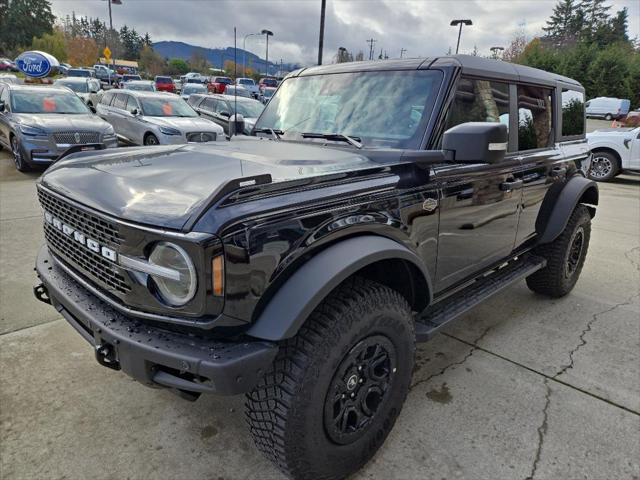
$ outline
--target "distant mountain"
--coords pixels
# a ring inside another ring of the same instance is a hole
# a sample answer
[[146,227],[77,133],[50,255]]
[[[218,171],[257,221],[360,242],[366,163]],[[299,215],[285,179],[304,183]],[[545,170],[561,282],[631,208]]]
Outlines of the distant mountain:
[[[229,60],[234,61],[234,47],[228,47],[223,49],[219,48],[206,48],[193,45],[182,42],[170,41],[153,42],[153,48],[158,54],[167,59],[174,58],[180,58],[188,61],[196,52],[200,53],[211,63],[213,67],[222,69],[225,61]],[[247,67],[264,73],[266,61],[253,53],[237,48],[237,60],[239,70],[245,61]],[[269,74],[275,74],[281,67],[279,63],[274,63],[270,58],[269,65]],[[301,67],[297,64],[283,63],[282,69],[286,71],[294,70]]]

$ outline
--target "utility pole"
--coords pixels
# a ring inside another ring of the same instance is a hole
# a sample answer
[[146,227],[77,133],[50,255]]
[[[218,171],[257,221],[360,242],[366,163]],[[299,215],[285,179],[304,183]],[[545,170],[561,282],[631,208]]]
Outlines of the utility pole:
[[322,65],[323,55],[324,31],[325,24],[325,20],[326,0],[321,0],[321,5],[320,28],[319,36],[318,59],[318,65]]
[[407,49],[401,48],[400,53],[400,59],[404,58],[403,57],[403,54],[407,52]]
[[373,60],[373,51],[376,40],[372,38],[368,40],[365,41],[369,44],[370,49],[369,60]]
[[472,21],[469,19],[455,19],[451,21],[450,26],[459,26],[458,40],[457,41],[456,54],[458,54],[461,36],[462,29],[463,25],[465,25],[469,26],[473,25]]

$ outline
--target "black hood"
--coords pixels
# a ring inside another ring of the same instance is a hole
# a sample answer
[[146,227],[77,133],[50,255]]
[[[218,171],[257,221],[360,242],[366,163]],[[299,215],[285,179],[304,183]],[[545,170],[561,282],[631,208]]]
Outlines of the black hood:
[[75,155],[60,161],[46,171],[40,180],[42,185],[82,204],[124,220],[178,230],[195,214],[211,194],[222,184],[233,179],[270,173],[274,182],[378,166],[357,151],[311,144],[294,143],[249,137],[234,137],[232,141],[161,147],[122,148],[113,150]]

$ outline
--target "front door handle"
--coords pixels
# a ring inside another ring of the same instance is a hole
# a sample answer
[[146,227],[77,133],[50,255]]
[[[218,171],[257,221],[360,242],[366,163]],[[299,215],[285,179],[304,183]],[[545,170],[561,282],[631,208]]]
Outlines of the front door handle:
[[503,182],[499,185],[501,191],[508,192],[508,191],[512,191],[519,188],[523,185],[523,180],[519,179],[520,180],[516,180]]

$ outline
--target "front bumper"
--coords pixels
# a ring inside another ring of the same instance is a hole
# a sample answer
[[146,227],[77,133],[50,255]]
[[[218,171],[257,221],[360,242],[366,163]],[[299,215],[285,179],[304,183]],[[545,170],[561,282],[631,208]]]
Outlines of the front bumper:
[[138,381],[150,387],[166,387],[188,395],[206,393],[230,395],[248,392],[254,387],[273,361],[278,351],[277,344],[261,341],[223,341],[164,330],[123,315],[90,293],[60,268],[44,245],[37,256],[36,271],[42,283],[33,289],[37,299],[52,305],[82,337],[94,347],[97,361],[104,366],[117,370],[121,370]]
[[[26,161],[31,164],[38,165],[47,165],[54,162],[70,148],[75,147],[82,144],[56,144],[54,140],[50,138],[46,138],[28,137],[22,134],[21,139],[21,143],[26,154]],[[103,140],[102,144],[106,148],[114,148],[118,146],[118,142],[116,137],[112,137]]]

